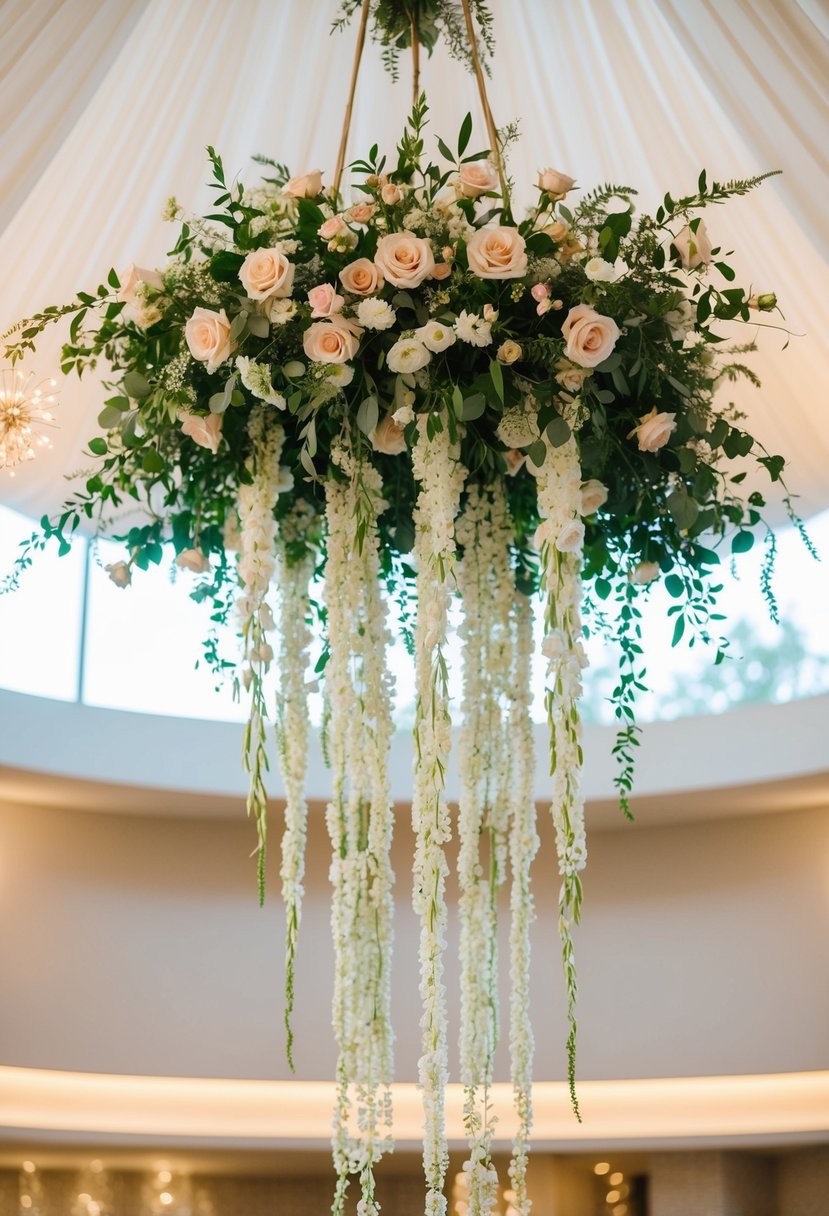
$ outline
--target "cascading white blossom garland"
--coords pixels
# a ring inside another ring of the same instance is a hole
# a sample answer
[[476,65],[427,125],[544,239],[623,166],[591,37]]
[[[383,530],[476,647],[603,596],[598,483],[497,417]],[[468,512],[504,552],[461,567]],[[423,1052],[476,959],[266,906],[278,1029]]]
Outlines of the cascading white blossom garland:
[[510,542],[513,534],[502,482],[489,489],[470,488],[464,513],[457,525],[457,539],[464,552],[457,572],[464,616],[459,631],[463,646],[463,698],[459,753],[460,791],[458,808],[461,1018],[460,1054],[461,1080],[465,1090],[464,1122],[469,1144],[469,1158],[464,1166],[467,1177],[467,1202],[470,1216],[485,1216],[497,1199],[497,1176],[491,1157],[494,1117],[490,1103],[494,1055],[499,1033],[497,933],[497,891],[505,876],[505,856],[509,822],[510,758],[507,743],[506,698],[511,687],[511,618],[514,578],[510,565]]
[[416,843],[413,867],[413,903],[420,920],[420,971],[422,1054],[418,1065],[424,1109],[423,1163],[427,1187],[425,1216],[444,1216],[447,1202],[442,1189],[449,1160],[445,1129],[445,1088],[448,1078],[448,1060],[444,966],[447,916],[445,883],[448,867],[444,851],[452,832],[444,793],[446,768],[451,745],[451,721],[444,649],[447,632],[447,613],[454,582],[455,524],[466,471],[460,461],[460,444],[446,414],[419,415],[412,460],[419,491],[414,515],[418,602],[415,641],[417,699],[415,733],[416,756],[412,817]]
[[515,636],[508,730],[509,746],[512,762],[512,797],[509,847],[511,875],[510,908],[510,1062],[514,1105],[518,1121],[509,1173],[515,1196],[513,1206],[518,1216],[529,1216],[531,1204],[527,1194],[527,1157],[532,1124],[532,1076],[534,1040],[530,1016],[530,927],[535,915],[529,869],[540,845],[536,830],[536,808],[533,790],[534,756],[531,704],[531,682],[533,647],[533,621],[531,600],[516,590],[514,594],[513,615]]
[[333,449],[332,460],[343,478],[331,476],[326,483],[327,556],[325,594],[330,655],[326,670],[332,793],[326,819],[332,844],[332,924],[335,948],[334,1026],[339,1049],[333,1143],[337,1180],[333,1212],[342,1213],[350,1174],[360,1176],[359,1216],[376,1216],[374,1168],[383,1152],[391,1148],[391,1095],[393,1034],[391,1026],[390,983],[393,914],[390,851],[393,822],[387,760],[392,733],[391,682],[386,666],[388,635],[378,556],[377,517],[382,507],[380,475],[343,444]]
[[551,771],[553,782],[551,810],[556,831],[559,871],[562,881],[559,898],[559,929],[567,994],[568,1024],[568,1077],[573,1108],[580,1119],[575,1085],[576,1007],[577,985],[572,930],[581,917],[582,887],[579,875],[587,860],[581,773],[583,761],[578,703],[582,692],[581,673],[587,662],[583,643],[580,610],[582,589],[580,575],[584,525],[580,517],[582,503],[580,466],[575,439],[571,437],[565,444],[554,448],[547,439],[545,460],[537,475],[538,506],[542,520],[536,537],[541,551],[542,580],[545,597],[545,634],[541,649],[547,660],[546,705],[550,738]]
[[245,664],[241,677],[250,694],[250,712],[243,739],[243,764],[250,777],[247,810],[255,819],[258,838],[258,881],[260,904],[264,900],[267,833],[267,796],[263,773],[268,770],[266,730],[267,711],[264,678],[275,655],[267,636],[274,627],[273,613],[266,599],[275,569],[277,527],[274,510],[278,495],[287,485],[279,466],[285,433],[273,416],[273,411],[262,408],[252,411],[248,425],[252,451],[246,465],[251,482],[239,486],[237,505],[240,529],[238,571],[242,592],[236,602]]
[[286,923],[285,936],[285,1004],[284,1015],[287,1057],[290,1068],[294,1069],[293,1040],[294,976],[304,887],[307,810],[305,788],[308,760],[309,720],[307,675],[312,634],[308,622],[310,611],[310,583],[315,567],[313,551],[305,550],[301,556],[291,559],[291,546],[303,542],[310,514],[306,504],[300,499],[282,522],[277,551],[277,578],[279,593],[279,681],[276,719],[277,747],[285,792],[285,816],[282,843],[281,884]]

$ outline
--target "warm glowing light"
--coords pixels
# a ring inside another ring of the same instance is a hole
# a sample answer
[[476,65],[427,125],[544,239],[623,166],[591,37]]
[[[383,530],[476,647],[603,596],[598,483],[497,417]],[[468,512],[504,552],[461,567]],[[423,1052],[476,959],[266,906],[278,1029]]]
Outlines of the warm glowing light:
[[42,428],[50,428],[55,426],[52,408],[56,401],[56,394],[45,391],[55,386],[53,381],[42,381],[33,387],[34,373],[27,377],[21,372],[3,370],[0,374],[0,469],[12,469],[19,464],[35,458],[35,448],[52,446],[48,436],[42,433]]
[[173,1201],[173,1196],[169,1191],[164,1191],[160,1193],[159,1198],[160,1203],[165,1206],[169,1206]]
[[507,1189],[503,1191],[503,1198],[506,1203],[511,1204],[516,1201],[516,1192],[512,1189]]
[[87,1206],[87,1212],[86,1216],[101,1216],[101,1205],[96,1201],[90,1200]]
[[159,1171],[157,1175],[157,1180],[159,1184],[164,1185],[168,1184],[172,1179],[172,1173],[168,1170],[164,1169]]
[[78,1200],[83,1203],[87,1204],[91,1202],[91,1195],[85,1192],[83,1192],[78,1194]]
[[31,1196],[25,1195],[20,1198],[20,1204],[21,1208],[27,1209],[32,1207],[32,1201]]
[[606,1174],[610,1171],[610,1164],[606,1162],[599,1162],[594,1167],[594,1173],[599,1176],[602,1176]]
[[624,1175],[621,1171],[617,1171],[610,1175],[609,1181],[612,1186],[617,1186],[624,1181]]
[[104,1167],[103,1162],[99,1159],[95,1159],[90,1164],[90,1168],[91,1172],[96,1173],[101,1173]]
[[612,1190],[607,1193],[606,1197],[606,1201],[608,1205],[616,1204],[620,1200],[621,1196],[619,1190]]
[[36,1169],[35,1163],[30,1160],[27,1160],[22,1163],[22,1168],[24,1172],[29,1173],[34,1173]]
[[612,1209],[612,1216],[627,1216],[628,1210],[628,1204],[619,1204]]

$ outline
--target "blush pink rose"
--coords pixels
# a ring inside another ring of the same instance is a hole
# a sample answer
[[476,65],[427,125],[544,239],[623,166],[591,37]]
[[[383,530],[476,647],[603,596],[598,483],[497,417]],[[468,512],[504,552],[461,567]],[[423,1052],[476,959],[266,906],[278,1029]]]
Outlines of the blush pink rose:
[[370,220],[376,209],[376,205],[369,202],[361,202],[351,207],[346,213],[347,217],[354,223],[361,224],[366,224]]
[[235,345],[231,340],[231,326],[224,309],[217,312],[203,308],[196,308],[185,326],[185,339],[193,358],[206,364],[207,371],[211,374],[230,357]]
[[517,449],[510,449],[504,455],[508,476],[515,476],[520,470],[526,462],[526,454]]
[[211,564],[209,560],[200,548],[188,548],[181,551],[176,558],[176,564],[179,568],[184,569],[196,574],[200,574],[208,572],[211,568]]
[[265,248],[251,251],[246,257],[239,271],[239,276],[248,297],[253,300],[263,300],[273,298],[284,298],[290,295],[292,290],[295,268],[280,251],[270,248]]
[[665,446],[676,427],[676,413],[660,412],[655,407],[647,414],[640,417],[639,424],[629,433],[628,438],[636,436],[640,451],[655,452]]
[[486,192],[497,190],[499,183],[498,173],[494,164],[487,160],[471,161],[461,166],[459,172],[459,184],[461,193],[467,198],[476,198]]
[[573,519],[567,522],[560,531],[555,541],[555,546],[561,553],[580,553],[583,547],[585,532],[585,527],[582,521]]
[[283,188],[282,192],[286,197],[301,198],[310,198],[318,196],[322,192],[321,170],[315,170],[302,175],[296,176],[290,179]]
[[380,291],[384,283],[384,278],[380,268],[367,258],[359,258],[345,266],[339,273],[339,277],[344,290],[352,294],[362,296],[374,295]]
[[429,242],[408,232],[395,232],[380,238],[375,256],[375,262],[386,279],[400,289],[418,287],[434,270],[435,262],[431,246]]
[[317,231],[320,238],[327,241],[343,235],[348,232],[347,226],[342,216],[336,215],[323,222]]
[[210,450],[214,455],[218,452],[221,436],[223,417],[219,414],[210,414],[203,416],[190,413],[186,413],[180,416],[182,433],[193,439],[195,443]]
[[606,359],[612,351],[620,335],[620,330],[613,319],[598,313],[587,305],[578,305],[570,309],[562,327],[562,335],[566,341],[565,354],[570,361],[582,367],[595,367]]
[[527,271],[527,257],[524,239],[514,227],[485,227],[477,230],[468,241],[467,254],[469,269],[479,277],[487,279],[506,279],[522,277]]
[[312,317],[317,318],[329,317],[339,312],[344,304],[344,298],[336,293],[335,289],[331,284],[325,283],[315,287],[308,292],[308,300],[312,307]]
[[660,574],[660,568],[658,562],[643,562],[636,565],[628,574],[629,581],[635,584],[642,585],[647,585],[656,580]]
[[303,334],[303,345],[305,353],[309,359],[316,362],[337,364],[346,362],[354,358],[359,347],[359,338],[363,331],[358,325],[338,314],[330,318],[313,323]]
[[603,483],[596,479],[590,479],[581,483],[580,491],[581,499],[579,513],[583,516],[590,516],[607,502],[608,496],[608,489]]
[[372,448],[381,453],[391,455],[399,455],[406,451],[407,447],[403,429],[391,415],[387,415],[379,423],[372,435]]
[[386,205],[393,206],[400,202],[402,198],[402,192],[396,184],[392,183],[386,183],[381,188],[381,198]]
[[539,172],[538,188],[552,195],[563,196],[575,185],[575,179],[554,169],[548,167]]
[[441,262],[435,264],[430,276],[434,281],[443,281],[451,275],[452,269],[452,264],[445,262]]

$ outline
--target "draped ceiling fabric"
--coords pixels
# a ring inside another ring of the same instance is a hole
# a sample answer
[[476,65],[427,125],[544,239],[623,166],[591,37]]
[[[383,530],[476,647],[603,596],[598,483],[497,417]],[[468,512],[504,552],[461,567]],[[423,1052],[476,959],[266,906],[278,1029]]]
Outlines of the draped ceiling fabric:
[[[588,187],[606,181],[639,187],[643,206],[655,206],[664,192],[692,192],[702,166],[718,181],[778,168],[785,172],[748,197],[711,210],[705,222],[718,243],[738,250],[737,271],[758,290],[776,289],[793,339],[773,329],[758,330],[762,351],[753,358],[764,388],[732,391],[760,440],[790,460],[790,483],[806,516],[829,505],[829,438],[825,403],[829,372],[829,12],[825,0],[492,0],[497,46],[490,96],[497,122],[520,119],[522,138],[511,154],[511,171],[526,202],[537,167],[552,163]],[[356,31],[330,35],[338,0],[0,0],[0,333],[23,315],[101,282],[111,265],[159,265],[174,237],[159,215],[170,194],[190,209],[207,206],[205,144],[219,148],[229,171],[253,178],[250,155],[259,151],[288,163],[294,173],[321,166],[332,178]],[[64,381],[54,448],[10,477],[0,473],[0,499],[35,516],[58,506],[68,488],[63,476],[84,467],[83,445],[93,432],[103,393],[92,379]],[[374,142],[391,151],[411,100],[407,62],[395,87],[384,74],[375,48],[368,44],[357,94],[349,152],[357,156]],[[432,104],[432,130],[451,140],[467,108],[476,120],[476,146],[486,143],[473,81],[439,49],[423,66],[423,82]],[[58,367],[59,340],[52,335],[30,366],[44,376]]]

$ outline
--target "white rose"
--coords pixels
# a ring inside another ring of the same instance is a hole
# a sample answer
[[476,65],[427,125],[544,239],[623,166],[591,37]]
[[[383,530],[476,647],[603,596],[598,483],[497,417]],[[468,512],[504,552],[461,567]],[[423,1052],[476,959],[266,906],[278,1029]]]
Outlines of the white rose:
[[556,660],[563,657],[567,648],[567,640],[563,632],[557,629],[553,629],[542,639],[541,651],[543,656],[551,660]]
[[193,358],[206,364],[207,371],[211,374],[224,362],[229,358],[235,346],[230,337],[231,325],[223,308],[218,312],[200,307],[195,309],[185,326],[185,339]]
[[415,330],[415,335],[423,344],[429,350],[436,353],[444,350],[456,342],[456,336],[451,326],[444,325],[434,320],[432,320]]
[[407,232],[395,232],[380,238],[374,260],[384,277],[395,286],[402,288],[412,288],[421,284],[431,273],[435,265],[435,261],[430,243],[426,240]]
[[424,344],[416,338],[400,338],[388,352],[386,362],[390,371],[397,373],[409,373],[417,371],[425,367],[431,361],[431,354]]
[[498,173],[494,164],[490,160],[471,161],[461,166],[459,172],[459,188],[463,196],[467,198],[476,198],[484,193],[497,190],[499,183]]
[[336,315],[329,319],[315,322],[303,334],[303,348],[308,358],[315,362],[339,364],[354,359],[359,347],[359,338],[362,332],[360,327],[340,315]]
[[615,265],[597,256],[588,260],[583,267],[585,273],[588,279],[592,281],[605,282],[613,282],[618,277]]
[[591,479],[581,483],[580,491],[581,497],[579,512],[582,516],[590,516],[607,502],[608,496],[608,490],[605,485],[596,479]]
[[253,250],[246,257],[239,271],[239,276],[248,297],[253,300],[264,300],[272,297],[283,298],[291,294],[295,269],[282,252],[273,248]]
[[470,270],[479,277],[487,279],[505,279],[522,277],[527,271],[527,257],[524,239],[515,228],[499,226],[479,228],[470,238],[467,245],[467,257]]
[[297,314],[297,303],[292,299],[271,297],[264,305],[268,318],[272,325],[278,326],[286,324]]
[[561,553],[580,553],[583,547],[585,530],[583,522],[575,519],[566,523],[557,536],[555,546]]
[[612,351],[620,335],[620,330],[611,318],[601,315],[587,305],[578,305],[570,309],[562,327],[562,335],[566,342],[565,354],[569,360],[583,367],[595,367],[606,359]]
[[317,196],[322,192],[321,171],[316,170],[291,178],[282,189],[283,196],[295,198],[312,198]]
[[712,246],[704,222],[700,220],[694,233],[690,225],[686,225],[678,235],[674,237],[672,242],[678,252],[682,266],[688,269],[694,269],[709,262],[712,255]]
[[649,413],[640,417],[639,424],[628,434],[628,438],[636,436],[640,451],[654,452],[664,447],[676,427],[676,413],[660,412],[654,407]]
[[361,299],[357,307],[357,317],[361,325],[368,329],[381,331],[389,328],[394,325],[396,318],[396,313],[387,301],[374,297]]
[[407,447],[402,428],[390,414],[383,418],[375,429],[371,437],[372,447],[380,453],[391,455],[398,455],[403,453]]

